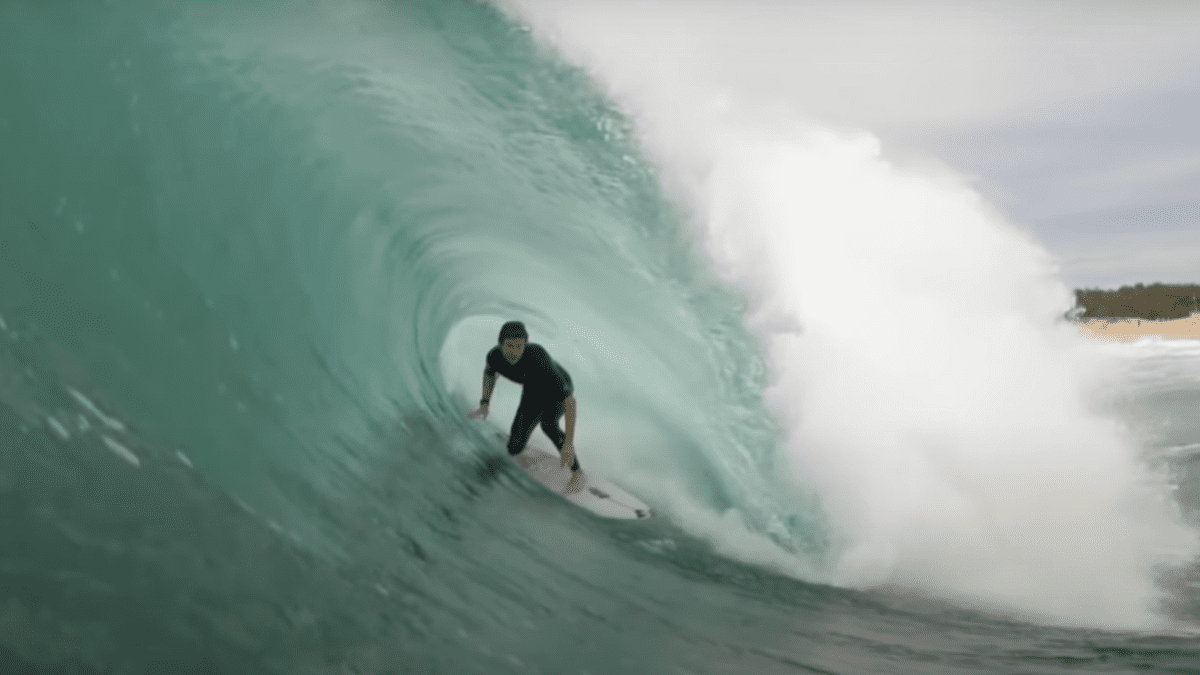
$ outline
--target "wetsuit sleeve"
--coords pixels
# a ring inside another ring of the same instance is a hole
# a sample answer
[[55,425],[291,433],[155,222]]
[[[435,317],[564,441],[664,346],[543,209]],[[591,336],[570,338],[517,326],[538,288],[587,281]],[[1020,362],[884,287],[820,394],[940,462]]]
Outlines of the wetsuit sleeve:
[[553,366],[553,361],[547,351],[539,345],[529,345],[526,350],[534,367],[534,371],[532,381],[535,385],[539,396],[549,399],[554,397],[558,391],[556,376]]
[[540,362],[542,369],[542,375],[546,393],[552,392],[558,400],[562,400],[573,393],[573,384],[569,375],[565,369],[549,355],[547,351],[540,348]]
[[567,371],[560,364],[552,361],[552,366],[559,388],[560,394],[560,398],[564,399],[573,393],[573,383]]

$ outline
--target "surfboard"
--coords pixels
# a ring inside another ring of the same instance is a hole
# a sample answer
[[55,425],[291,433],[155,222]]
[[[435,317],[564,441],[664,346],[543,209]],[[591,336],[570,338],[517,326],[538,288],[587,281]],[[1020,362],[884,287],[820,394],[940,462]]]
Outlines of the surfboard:
[[[641,500],[611,481],[591,473],[586,468],[581,468],[578,483],[579,489],[572,492],[566,492],[571,475],[569,468],[561,465],[560,454],[528,443],[522,453],[512,457],[515,463],[543,486],[575,504],[603,517],[619,519],[642,519],[652,516],[652,509]],[[508,434],[498,434],[503,441],[507,442]]]

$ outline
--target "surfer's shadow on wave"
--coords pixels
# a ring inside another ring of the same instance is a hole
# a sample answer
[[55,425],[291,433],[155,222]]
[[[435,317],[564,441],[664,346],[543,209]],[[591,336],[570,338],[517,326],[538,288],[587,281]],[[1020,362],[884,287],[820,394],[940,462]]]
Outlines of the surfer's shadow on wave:
[[477,459],[474,463],[475,467],[474,475],[478,478],[480,483],[484,485],[490,485],[496,483],[505,475],[515,478],[512,463],[503,457],[489,455],[489,456]]

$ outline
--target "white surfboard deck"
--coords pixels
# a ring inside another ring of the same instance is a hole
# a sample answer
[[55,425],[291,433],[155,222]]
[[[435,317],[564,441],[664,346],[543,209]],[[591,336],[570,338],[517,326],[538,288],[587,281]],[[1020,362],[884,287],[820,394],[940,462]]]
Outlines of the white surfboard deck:
[[[650,517],[653,511],[640,499],[608,480],[590,473],[582,467],[579,472],[578,489],[572,492],[566,492],[571,475],[569,467],[561,466],[560,454],[527,443],[522,453],[512,457],[513,461],[539,483],[571,502],[603,517],[622,519],[637,519]],[[508,434],[498,434],[507,443]]]

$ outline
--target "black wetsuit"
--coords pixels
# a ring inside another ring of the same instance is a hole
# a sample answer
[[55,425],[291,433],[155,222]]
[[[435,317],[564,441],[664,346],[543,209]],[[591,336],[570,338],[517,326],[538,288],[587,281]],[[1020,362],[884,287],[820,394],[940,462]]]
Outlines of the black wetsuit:
[[[558,420],[564,415],[566,398],[573,393],[573,384],[567,371],[554,361],[542,346],[530,342],[525,348],[521,358],[514,364],[508,363],[498,345],[489,352],[486,359],[485,376],[494,376],[497,372],[516,383],[523,384],[521,401],[512,424],[508,446],[508,452],[513,455],[519,454],[524,448],[534,428],[540,422],[542,429],[560,451],[565,441],[565,435],[558,425]],[[579,466],[577,458],[571,468],[577,470]]]

